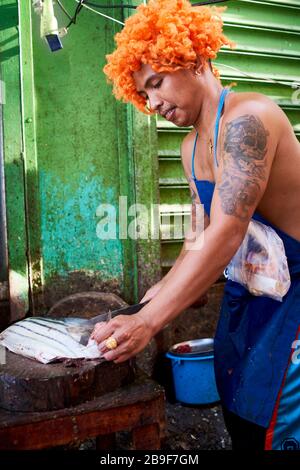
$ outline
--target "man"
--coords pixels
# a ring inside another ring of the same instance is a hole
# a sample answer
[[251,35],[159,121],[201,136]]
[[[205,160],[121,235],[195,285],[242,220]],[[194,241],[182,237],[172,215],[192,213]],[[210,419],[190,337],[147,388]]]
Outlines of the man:
[[[298,421],[296,388],[300,388],[294,375],[297,364],[290,361],[293,341],[297,339],[300,314],[300,148],[287,117],[272,100],[258,93],[233,93],[221,86],[217,71],[209,64],[223,44],[234,45],[223,35],[220,9],[212,7],[192,7],[187,0],[151,0],[147,6],[140,6],[136,14],[128,19],[122,32],[116,35],[117,49],[109,56],[104,71],[113,83],[115,96],[131,102],[143,112],[157,112],[178,126],[194,126],[182,143],[182,163],[191,188],[194,218],[198,206],[203,202],[205,210],[205,231],[194,240],[193,250],[187,249],[186,242],[177,261],[166,277],[149,291],[143,299],[152,299],[138,314],[130,317],[119,316],[105,325],[98,323],[93,334],[107,360],[124,361],[140,352],[155,334],[207,291],[219,277],[242,243],[251,217],[272,227],[283,240],[291,274],[291,287],[282,302],[266,297],[254,297],[239,283],[227,281],[215,341],[215,362],[216,378],[227,427],[231,435],[234,449],[247,448],[255,449],[297,447],[300,436],[300,425]],[[111,350],[106,349],[105,340],[113,335],[116,348]]]

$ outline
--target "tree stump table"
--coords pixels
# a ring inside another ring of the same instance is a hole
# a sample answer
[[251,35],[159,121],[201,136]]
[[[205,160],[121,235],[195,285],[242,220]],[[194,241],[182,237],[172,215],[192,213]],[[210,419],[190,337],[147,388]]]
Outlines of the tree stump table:
[[14,412],[0,409],[0,450],[22,450],[43,449],[75,443],[79,443],[91,438],[96,438],[96,449],[101,450],[113,450],[115,443],[115,433],[122,431],[131,431],[133,449],[138,450],[155,450],[160,449],[160,442],[164,435],[165,423],[165,400],[164,389],[146,376],[139,376],[133,383],[78,406],[47,412]]
[[[77,444],[90,438],[96,438],[97,449],[114,449],[115,433],[122,431],[131,431],[132,441],[134,449],[151,450],[159,449],[165,421],[164,389],[146,376],[140,373],[136,377],[134,361],[117,364],[100,360],[88,361],[71,361],[71,364],[60,364],[44,365],[23,357],[7,352],[6,363],[0,366],[0,450],[41,449],[66,445],[73,443]],[[128,305],[121,298],[111,293],[93,292],[82,292],[67,297],[56,303],[47,314],[52,317],[77,316],[87,318]]]
[[[49,364],[44,364],[32,359],[6,351],[4,363],[0,363],[0,408],[14,412],[41,412],[52,411],[78,405],[97,398],[105,394],[113,391],[133,381],[135,377],[135,367],[134,360],[127,361],[120,364],[105,361],[102,357],[93,360],[81,359],[67,359]],[[66,297],[53,306],[48,315],[60,317],[77,316],[88,318],[96,314],[93,312],[103,313],[128,304],[114,294],[98,292],[83,292]]]

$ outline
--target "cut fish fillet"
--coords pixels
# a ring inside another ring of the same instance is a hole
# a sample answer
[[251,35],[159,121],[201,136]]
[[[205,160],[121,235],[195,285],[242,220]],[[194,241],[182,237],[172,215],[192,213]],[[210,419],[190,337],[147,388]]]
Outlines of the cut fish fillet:
[[94,340],[89,340],[88,346],[83,346],[72,337],[68,332],[63,320],[41,317],[31,317],[20,321],[10,326],[0,334],[0,345],[7,347],[10,351],[23,356],[34,359],[45,364],[60,360],[67,358],[72,359],[86,358],[87,359],[94,359],[102,357]]

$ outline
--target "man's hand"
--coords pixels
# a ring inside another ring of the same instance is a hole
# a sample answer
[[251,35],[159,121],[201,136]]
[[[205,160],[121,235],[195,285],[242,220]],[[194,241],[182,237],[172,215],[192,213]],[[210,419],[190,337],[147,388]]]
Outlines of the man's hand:
[[[93,332],[91,336],[98,344],[99,349],[106,360],[112,360],[116,363],[124,362],[137,354],[145,348],[153,336],[151,329],[142,316],[139,313],[128,316],[129,315],[120,315],[114,318],[107,323],[102,322],[96,324]],[[106,339],[111,336],[117,341],[117,347],[111,351],[105,345]]]

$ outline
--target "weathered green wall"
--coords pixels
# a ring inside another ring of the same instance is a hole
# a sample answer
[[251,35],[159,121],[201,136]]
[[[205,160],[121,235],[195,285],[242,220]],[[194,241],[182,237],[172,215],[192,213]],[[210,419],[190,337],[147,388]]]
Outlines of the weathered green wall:
[[[128,207],[135,202],[144,203],[149,207],[151,202],[158,202],[158,173],[155,169],[157,154],[154,122],[127,106],[116,101],[102,71],[105,61],[105,55],[114,49],[113,35],[122,27],[83,8],[75,25],[71,25],[67,36],[62,39],[64,49],[52,54],[39,34],[40,18],[31,9],[31,0],[23,0],[10,6],[14,16],[12,31],[7,18],[4,24],[1,39],[15,35],[14,64],[3,66],[9,90],[15,97],[14,115],[10,114],[8,105],[4,118],[7,131],[4,137],[8,202],[10,265],[19,263],[24,280],[29,282],[30,290],[22,292],[29,297],[32,313],[41,313],[64,295],[85,290],[109,290],[120,294],[129,302],[135,301],[160,276],[159,241],[122,239],[117,236],[115,240],[101,240],[97,235],[97,226],[101,219],[97,210],[100,204],[110,204],[116,208],[118,221],[118,203],[120,195],[128,197]],[[56,5],[54,11],[61,27],[69,21]],[[17,154],[21,167],[12,176],[10,162]],[[17,187],[21,202],[17,204],[18,218],[14,216],[13,200]],[[70,13],[74,13],[76,4],[73,0],[65,0],[64,5]],[[21,219],[24,225],[24,232],[19,239],[14,233]],[[20,149],[11,150],[9,133],[17,139]],[[105,12],[122,20],[124,15],[120,9]],[[20,239],[23,250],[21,254],[15,252]],[[1,63],[4,63],[6,48],[1,48]],[[22,316],[28,307],[24,305],[16,316]],[[9,84],[14,80],[14,87]]]
[[[71,27],[68,35],[63,39],[64,49],[55,53],[49,53],[47,46],[39,37],[39,17],[33,14],[33,56],[36,108],[36,124],[37,154],[39,178],[39,198],[41,202],[41,221],[43,272],[45,285],[71,273],[76,273],[99,278],[103,281],[113,281],[116,286],[121,285],[123,270],[122,243],[118,240],[99,240],[96,231],[98,221],[96,213],[97,207],[102,203],[118,205],[120,179],[119,168],[119,158],[127,158],[125,146],[120,145],[117,127],[125,127],[125,118],[117,118],[117,107],[111,97],[111,89],[106,85],[102,69],[104,62],[104,54],[112,45],[112,29],[110,24],[105,20],[84,9],[78,18],[77,24]],[[74,1],[64,2],[69,11],[74,11]],[[58,12],[57,17],[66,20]]]

